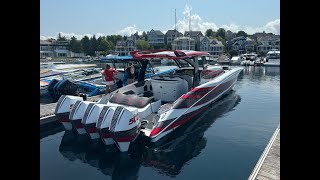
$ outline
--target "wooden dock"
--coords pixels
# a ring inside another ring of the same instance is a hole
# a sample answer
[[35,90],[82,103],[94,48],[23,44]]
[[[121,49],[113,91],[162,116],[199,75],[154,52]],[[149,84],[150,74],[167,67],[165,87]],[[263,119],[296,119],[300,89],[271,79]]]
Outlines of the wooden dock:
[[279,125],[274,133],[265,149],[257,163],[248,180],[279,180],[280,178],[280,125]]
[[[40,125],[46,124],[57,120],[55,115],[54,114],[55,108],[57,104],[58,103],[52,103],[48,104],[40,104]],[[103,95],[98,95],[96,96],[88,97],[87,100],[90,101],[98,101],[102,96]]]

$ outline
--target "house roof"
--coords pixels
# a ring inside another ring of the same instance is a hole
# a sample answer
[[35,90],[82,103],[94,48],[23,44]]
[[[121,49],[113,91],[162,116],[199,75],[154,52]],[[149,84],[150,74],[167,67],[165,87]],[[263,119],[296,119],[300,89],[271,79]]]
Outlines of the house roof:
[[184,36],[189,36],[189,33],[191,37],[198,36],[203,36],[203,35],[201,31],[185,31]]
[[160,36],[165,35],[159,30],[153,30],[153,29],[150,31],[146,33],[148,34],[152,32],[156,33],[159,37]]
[[180,34],[182,37],[182,33],[176,30],[168,30],[165,35],[167,36],[170,35],[175,34],[177,32],[179,36]]
[[210,43],[210,46],[224,46],[221,41],[220,41],[216,39],[212,39]]
[[51,42],[43,40],[40,40],[40,45],[48,45],[53,44]]

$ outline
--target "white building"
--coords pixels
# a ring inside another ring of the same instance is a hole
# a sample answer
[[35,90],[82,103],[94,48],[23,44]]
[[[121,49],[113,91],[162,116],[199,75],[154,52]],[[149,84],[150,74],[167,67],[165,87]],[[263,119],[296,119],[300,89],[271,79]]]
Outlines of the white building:
[[54,57],[53,48],[51,44],[51,42],[42,40],[40,40],[40,58],[53,57]]
[[40,41],[40,58],[53,57],[70,57],[69,45],[69,41],[57,41],[53,40],[52,42],[41,40]]
[[174,40],[172,43],[172,50],[195,50],[195,40],[193,38],[187,37],[179,37],[175,39]]

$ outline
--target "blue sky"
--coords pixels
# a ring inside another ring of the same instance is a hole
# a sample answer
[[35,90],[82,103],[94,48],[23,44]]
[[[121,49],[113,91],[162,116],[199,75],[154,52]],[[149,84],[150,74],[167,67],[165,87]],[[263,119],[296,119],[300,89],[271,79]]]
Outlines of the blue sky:
[[149,31],[152,29],[160,30],[164,32],[174,28],[175,18],[174,12],[176,8],[178,31],[183,32],[189,29],[189,21],[191,18],[191,30],[200,30],[204,32],[209,28],[216,30],[221,27],[235,32],[242,30],[250,34],[263,31],[280,34],[280,0],[164,0],[160,1],[150,0],[40,0],[40,38],[55,37],[60,32],[67,37],[76,36],[78,39],[85,35],[108,35],[112,34],[129,35],[137,31],[140,33],[144,31]]

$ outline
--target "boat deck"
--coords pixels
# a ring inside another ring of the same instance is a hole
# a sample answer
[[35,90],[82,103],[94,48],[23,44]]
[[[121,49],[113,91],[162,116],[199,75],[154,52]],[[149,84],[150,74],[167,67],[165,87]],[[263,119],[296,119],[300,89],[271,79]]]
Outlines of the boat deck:
[[249,178],[247,179],[252,180],[268,180],[273,179],[271,180],[276,180],[280,179],[280,125],[279,125],[270,140],[263,153],[257,163]]

